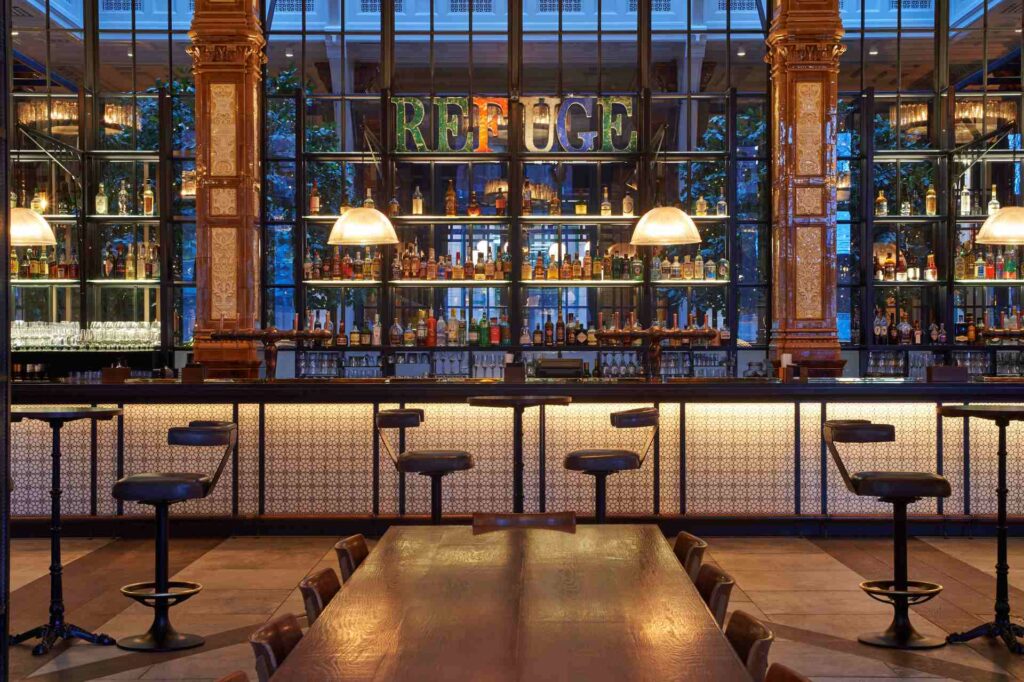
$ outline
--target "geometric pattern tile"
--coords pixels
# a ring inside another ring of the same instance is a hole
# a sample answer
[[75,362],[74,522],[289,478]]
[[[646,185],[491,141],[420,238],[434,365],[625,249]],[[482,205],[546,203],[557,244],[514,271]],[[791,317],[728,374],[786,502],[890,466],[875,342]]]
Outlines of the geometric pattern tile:
[[[821,513],[821,475],[822,471],[821,454],[822,438],[821,440],[822,408],[821,403],[802,403],[799,407],[800,423],[801,503],[801,514],[814,515]],[[836,472],[830,459],[826,459],[827,475]]]

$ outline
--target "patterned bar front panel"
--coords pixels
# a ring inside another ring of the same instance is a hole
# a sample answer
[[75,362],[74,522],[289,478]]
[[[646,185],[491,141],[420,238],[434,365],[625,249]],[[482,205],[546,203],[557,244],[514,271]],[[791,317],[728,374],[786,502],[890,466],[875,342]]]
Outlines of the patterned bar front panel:
[[[821,404],[690,404],[686,405],[687,512],[694,515],[791,515],[799,494],[802,515],[821,514]],[[265,405],[266,514],[372,514],[373,405]],[[426,420],[420,428],[407,430],[406,448],[460,448],[473,453],[476,468],[444,479],[445,513],[512,510],[512,410],[474,408],[464,404],[406,404],[426,409]],[[608,414],[645,404],[581,404],[546,408],[546,509],[593,514],[594,479],[563,468],[564,456],[572,450],[589,447],[643,449],[647,431],[613,429]],[[896,425],[897,442],[843,447],[842,452],[850,470],[938,470],[935,404],[832,404],[825,409],[827,419],[859,418]],[[130,405],[125,407],[125,472],[164,471],[214,471],[217,453],[166,445],[166,429],[197,419],[231,420],[232,405]],[[12,425],[15,515],[43,515],[49,512],[50,430],[45,424],[31,421]],[[63,432],[63,507],[68,516],[90,513],[90,432],[88,421],[68,425]],[[989,422],[974,419],[970,426],[970,513],[995,513],[997,429]],[[239,514],[252,515],[259,511],[259,405],[239,404]],[[677,514],[680,506],[680,404],[661,404],[659,491],[661,514]],[[655,460],[652,451],[640,471],[624,472],[609,478],[608,506],[610,514],[649,514],[653,513]],[[964,513],[964,419],[944,419],[942,436],[944,472],[954,489],[942,511],[955,516]],[[117,512],[110,491],[117,474],[117,420],[97,423],[97,512],[104,516]],[[890,506],[847,492],[829,455],[825,458],[829,515],[890,514]],[[540,508],[539,408],[530,408],[524,415],[525,510],[536,511]],[[1016,465],[1024,455],[1024,428],[1016,423],[1009,428],[1010,514],[1024,514],[1024,475]],[[231,514],[232,469],[230,463],[212,497],[175,506],[175,514]],[[380,514],[393,515],[399,512],[398,475],[382,447],[380,453]],[[426,514],[429,510],[429,481],[419,476],[407,476],[407,514]],[[937,513],[935,500],[923,500],[911,512]],[[149,514],[148,508],[128,503],[125,514]],[[800,464],[799,490],[795,464],[797,439]],[[397,450],[397,433],[390,432],[390,441]]]

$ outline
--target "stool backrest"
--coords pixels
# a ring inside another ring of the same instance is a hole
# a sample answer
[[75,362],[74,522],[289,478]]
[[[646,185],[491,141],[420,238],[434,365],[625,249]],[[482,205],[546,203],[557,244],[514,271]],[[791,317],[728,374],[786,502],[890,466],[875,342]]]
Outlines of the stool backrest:
[[235,671],[224,676],[218,679],[217,682],[249,682],[248,675],[242,671]]
[[341,584],[336,573],[330,568],[324,568],[304,578],[299,584],[300,591],[302,595],[306,611],[308,624],[312,625],[326,606],[341,588]]
[[682,530],[677,535],[674,545],[674,552],[692,582],[696,582],[702,563],[704,553],[708,546],[707,542],[700,538]]
[[859,443],[890,442],[895,441],[895,430],[892,425],[882,424],[875,424],[867,420],[829,420],[824,423],[823,432],[824,442],[843,479],[846,486],[853,493],[857,492],[850,475],[836,447],[836,443]]
[[349,580],[354,572],[368,556],[369,548],[365,538],[361,533],[341,539],[334,547],[338,560],[341,577],[343,582]]
[[652,428],[651,433],[640,456],[640,463],[642,464],[657,438],[659,421],[659,410],[655,407],[646,407],[614,412],[610,416],[611,425],[616,428]]
[[576,516],[574,512],[558,512],[554,513],[512,514],[473,513],[473,529],[474,535],[493,531],[517,528],[523,528],[548,529],[571,533],[575,533],[576,527]]
[[256,666],[259,682],[268,682],[273,675],[301,639],[303,635],[299,621],[294,614],[284,614],[266,623],[249,637],[249,641],[253,649],[256,660]]
[[379,438],[384,447],[385,451],[394,464],[398,465],[398,454],[393,451],[387,438],[380,431],[384,429],[401,429],[418,427],[424,420],[425,414],[423,409],[413,408],[401,408],[403,409],[380,410],[375,417],[375,425],[376,431],[375,436]]
[[172,427],[168,432],[168,444],[178,446],[205,447],[223,447],[223,453],[209,486],[209,492],[213,491],[229,460],[237,445],[237,425],[232,422],[210,421],[191,421],[188,427]]
[[748,673],[755,682],[764,682],[767,668],[769,651],[774,635],[763,623],[753,616],[741,610],[737,610],[733,613],[725,630],[725,635],[737,654],[744,663]]
[[812,682],[809,678],[779,663],[773,663],[769,668],[764,682]]
[[735,584],[734,579],[715,565],[705,563],[699,570],[695,586],[711,612],[719,626],[723,626],[732,589]]

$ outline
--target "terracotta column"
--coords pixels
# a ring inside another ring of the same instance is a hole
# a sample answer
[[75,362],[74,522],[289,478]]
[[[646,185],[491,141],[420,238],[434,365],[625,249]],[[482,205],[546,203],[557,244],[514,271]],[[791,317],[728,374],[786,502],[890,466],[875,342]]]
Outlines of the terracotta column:
[[196,95],[197,239],[196,277],[197,297],[195,360],[208,366],[212,376],[252,377],[257,375],[259,362],[254,344],[213,342],[209,338],[210,331],[223,325],[224,329],[255,328],[260,321],[260,246],[259,229],[260,201],[259,92],[264,43],[256,0],[196,0],[194,17],[190,33]]
[[811,369],[813,376],[839,375],[843,368],[836,328],[836,189],[837,81],[840,55],[846,50],[840,41],[844,33],[839,15],[838,0],[776,0],[775,13],[767,42],[772,81],[773,223],[772,359],[776,361],[785,353],[793,355],[793,361]]

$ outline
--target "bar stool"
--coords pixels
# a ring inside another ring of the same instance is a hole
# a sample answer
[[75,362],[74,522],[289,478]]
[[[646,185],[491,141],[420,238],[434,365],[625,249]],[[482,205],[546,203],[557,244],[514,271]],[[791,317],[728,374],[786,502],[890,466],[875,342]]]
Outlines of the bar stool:
[[909,606],[924,603],[938,595],[944,589],[939,584],[908,579],[907,538],[907,506],[925,497],[945,498],[951,494],[951,486],[944,477],[928,472],[860,472],[850,475],[836,447],[836,443],[874,443],[895,441],[895,430],[893,425],[872,423],[866,420],[831,420],[824,423],[824,438],[828,449],[848,489],[855,495],[877,497],[883,502],[893,504],[894,524],[894,580],[866,580],[860,586],[871,598],[894,605],[894,617],[886,632],[864,634],[858,637],[860,642],[881,647],[904,649],[925,649],[943,646],[945,641],[938,638],[925,637],[915,630],[909,619]]
[[348,581],[354,572],[369,555],[369,548],[365,538],[361,533],[341,539],[334,546],[338,562],[342,582]]
[[[400,473],[415,473],[430,477],[431,481],[431,523],[437,525],[441,523],[442,509],[442,478],[451,473],[473,468],[472,455],[466,451],[425,449],[405,451],[396,455],[392,450],[387,439],[382,437],[381,440],[387,453]],[[378,432],[382,429],[398,429],[418,427],[424,421],[424,411],[420,409],[393,409],[379,411],[375,421]]]
[[625,470],[640,469],[657,436],[659,420],[659,412],[657,408],[650,407],[614,412],[610,415],[611,425],[616,428],[652,428],[651,434],[641,454],[625,449],[607,449],[595,448],[572,451],[565,458],[564,465],[566,469],[577,471],[594,477],[596,493],[595,508],[595,519],[597,523],[604,523],[606,516],[606,480],[608,476]]
[[237,443],[237,428],[233,422],[193,421],[186,427],[171,428],[168,433],[168,444],[174,446],[224,448],[219,464],[212,476],[204,473],[142,473],[125,477],[117,481],[112,489],[114,498],[123,501],[131,501],[154,506],[157,529],[155,559],[155,581],[130,584],[120,589],[124,595],[154,609],[154,619],[148,633],[123,638],[117,641],[117,646],[126,650],[160,652],[192,648],[204,644],[202,636],[178,633],[169,622],[169,608],[186,600],[201,591],[203,585],[193,582],[169,580],[169,505],[187,500],[204,498],[212,493]]

